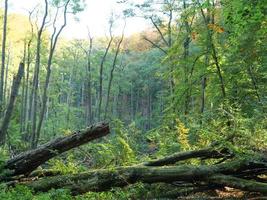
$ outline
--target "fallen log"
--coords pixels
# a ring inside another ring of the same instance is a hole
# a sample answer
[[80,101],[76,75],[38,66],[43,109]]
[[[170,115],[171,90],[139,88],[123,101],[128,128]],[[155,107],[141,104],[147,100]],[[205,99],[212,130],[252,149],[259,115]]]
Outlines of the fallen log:
[[98,138],[102,137],[106,135],[110,132],[109,127],[107,123],[98,123],[87,128],[83,130],[77,131],[69,135],[64,137],[60,137],[45,144],[38,147],[38,148],[28,151],[17,156],[11,159],[6,162],[3,168],[11,171],[10,176],[25,175],[29,174],[39,166],[43,164],[50,159],[60,154],[69,150],[87,143]]
[[220,174],[216,174],[206,179],[208,183],[213,183],[218,185],[227,186],[233,188],[239,189],[244,191],[255,192],[259,192],[263,194],[267,194],[267,184],[262,182],[258,182],[253,180],[248,180],[241,178],[240,178],[233,176]]
[[[237,178],[238,174],[242,174],[243,171],[248,171],[255,168],[261,168],[267,171],[267,164],[259,161],[254,161],[251,159],[237,159],[216,165],[204,165],[196,166],[190,165],[155,167],[138,165],[129,167],[120,167],[112,169],[91,170],[83,173],[71,175],[63,175],[52,177],[42,178],[34,182],[22,183],[37,192],[46,192],[53,188],[60,188],[69,189],[74,195],[81,194],[91,191],[97,192],[109,190],[115,187],[122,187],[139,182],[146,183],[170,183],[178,181],[189,183],[193,183],[200,186],[204,183],[214,185],[234,187],[234,188],[248,191],[259,192],[263,194],[267,194],[267,184],[250,180],[247,180],[241,177]],[[253,183],[254,187],[250,187]]]
[[194,158],[208,159],[213,158],[230,158],[234,155],[233,154],[229,149],[225,148],[219,148],[219,149],[212,147],[208,147],[210,148],[206,148],[198,150],[187,151],[183,152],[179,152],[163,158],[153,160],[143,163],[143,165],[148,166],[162,166],[167,165],[174,164],[177,162],[186,160]]
[[[63,175],[58,172],[48,171],[34,171],[28,179],[25,175],[29,175],[34,169],[48,160],[59,154],[86,143],[92,140],[103,136],[109,133],[109,126],[103,122],[81,131],[75,132],[71,135],[54,140],[36,149],[17,156],[6,163],[5,169],[12,170],[12,175],[18,177],[23,177],[17,179],[13,177],[8,184],[10,186],[18,184],[27,186],[35,192],[46,192],[52,189],[67,189],[71,191],[73,195],[83,194],[90,191],[97,192],[107,191],[115,187],[123,187],[140,182],[149,184],[158,183],[165,183],[174,185],[178,188],[182,188],[180,192],[176,194],[175,190],[165,195],[169,196],[181,195],[187,192],[192,192],[210,190],[217,188],[223,188],[227,186],[245,191],[254,192],[258,192],[262,194],[267,194],[267,182],[259,175],[267,175],[267,161],[266,157],[258,154],[252,155],[240,156],[236,155],[228,149],[219,146],[213,146],[203,149],[176,153],[172,155],[142,163],[138,165],[108,169],[91,170],[77,174]],[[211,162],[216,164],[197,165],[183,164],[177,165],[177,162],[184,161],[192,158],[201,160],[206,159],[219,159],[219,162]],[[190,185],[190,188],[183,189],[185,185]]]

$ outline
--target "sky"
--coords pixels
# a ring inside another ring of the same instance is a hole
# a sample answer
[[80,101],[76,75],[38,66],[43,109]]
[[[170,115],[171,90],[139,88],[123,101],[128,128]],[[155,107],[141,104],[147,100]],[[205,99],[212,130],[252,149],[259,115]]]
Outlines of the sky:
[[[119,0],[85,0],[87,6],[85,10],[77,15],[79,21],[75,20],[73,16],[69,16],[67,26],[62,34],[64,37],[72,39],[75,38],[79,39],[86,38],[88,34],[88,28],[89,28],[91,35],[95,37],[107,35],[108,31],[108,21],[110,16],[112,12],[116,14],[121,13],[122,7],[115,2]],[[28,11],[35,7],[39,3],[43,3],[43,0],[9,0],[9,12],[23,14],[28,15]],[[130,18],[132,19],[127,19],[126,24],[125,34],[128,35],[139,32],[145,29],[148,25],[144,19],[140,18]],[[124,24],[123,20],[121,20],[116,22],[114,32],[118,36],[122,31]],[[134,0],[138,3],[143,0]]]

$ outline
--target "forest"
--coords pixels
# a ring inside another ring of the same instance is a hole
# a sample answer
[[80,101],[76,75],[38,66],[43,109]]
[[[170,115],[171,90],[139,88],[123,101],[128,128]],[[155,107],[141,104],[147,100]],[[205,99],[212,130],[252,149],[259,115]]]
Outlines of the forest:
[[[12,5],[18,4],[18,0],[1,0],[0,13],[1,62],[0,75],[0,200],[55,200],[168,199],[265,199],[267,195],[267,0],[114,0],[119,11],[109,13],[104,35],[92,34],[95,26],[85,26],[85,38],[68,37],[64,35],[67,31],[75,33],[80,31],[67,29],[72,19],[79,26],[83,26],[78,19],[95,0],[32,0],[34,7],[24,8],[24,14],[12,10]],[[142,31],[127,33],[128,26],[132,26],[136,18],[144,20],[147,25]]]

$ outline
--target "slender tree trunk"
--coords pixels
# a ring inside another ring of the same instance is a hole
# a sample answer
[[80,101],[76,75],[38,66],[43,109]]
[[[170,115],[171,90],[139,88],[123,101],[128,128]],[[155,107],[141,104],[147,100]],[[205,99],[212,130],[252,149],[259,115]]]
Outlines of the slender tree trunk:
[[[24,131],[25,124],[23,123],[25,122],[24,118],[24,114],[25,106],[24,108],[25,94],[26,81],[25,76],[25,67],[24,69],[23,75],[22,80],[23,78],[22,83],[22,92],[21,103],[20,118],[20,133],[23,133]],[[23,63],[25,63],[26,59],[26,40],[24,43],[24,50]]]
[[85,52],[87,57],[86,74],[85,91],[85,97],[86,101],[85,105],[86,109],[86,125],[90,124],[93,122],[92,105],[92,95],[91,70],[91,58],[93,43],[93,39],[90,34],[91,33],[88,33],[89,37],[89,48],[88,52],[86,49]]
[[47,71],[44,89],[42,97],[42,104],[43,102],[42,108],[40,113],[39,122],[37,128],[36,135],[36,139],[34,142],[34,146],[35,148],[38,144],[39,139],[42,125],[46,109],[48,96],[47,93],[49,85],[51,73],[51,69],[52,61],[54,53],[58,39],[62,31],[66,25],[67,21],[67,10],[70,0],[69,0],[65,3],[64,10],[64,22],[57,33],[56,34],[56,29],[55,25],[57,18],[57,16],[55,17],[53,25],[54,27],[54,31],[51,37],[50,44],[50,50],[47,65]]
[[98,110],[98,121],[102,120],[101,119],[101,114],[102,102],[103,96],[102,98],[103,86],[103,70],[105,61],[110,48],[111,44],[113,40],[112,31],[112,22],[110,25],[110,39],[108,45],[105,50],[105,52],[102,58],[100,66],[99,77],[99,97],[98,101],[99,99]]
[[[207,79],[205,75],[202,77],[201,86],[201,107],[200,111],[202,115],[203,114],[205,109],[205,92],[207,83]],[[210,44],[210,39],[209,35],[211,34],[211,30],[207,30],[206,45],[207,45],[206,47],[205,64],[205,65],[208,69],[209,64],[209,60]],[[207,12],[206,23],[208,23],[209,24],[212,19],[211,20],[210,11],[209,5],[210,7],[210,2],[211,1],[207,0]],[[202,124],[202,121],[201,122]]]
[[105,110],[104,119],[106,119],[109,105],[110,95],[111,87],[112,85],[113,75],[116,65],[118,55],[120,51],[120,47],[122,43],[124,36],[124,31],[125,27],[124,25],[123,32],[123,33],[119,42],[117,46],[117,47],[113,61],[112,67],[110,73],[110,77],[108,85],[107,97],[106,101]]
[[0,111],[1,115],[3,111],[4,93],[4,84],[5,66],[5,56],[6,46],[7,28],[7,20],[8,4],[8,0],[5,0],[4,11],[4,16],[2,38],[2,47],[1,66],[1,70],[0,87]]
[[113,97],[113,100],[112,105],[113,103],[112,108],[112,114],[116,119],[117,115],[117,105],[118,97],[118,93],[116,92]]
[[28,140],[29,138],[29,133],[28,131],[30,130],[28,121],[30,118],[29,114],[32,114],[30,113],[29,112],[29,104],[28,100],[29,96],[29,78],[30,70],[31,56],[30,54],[31,40],[30,40],[27,45],[27,59],[26,64],[27,62],[26,73],[26,78],[25,83],[26,85],[24,105],[24,115],[23,113],[24,119],[25,128],[24,132],[26,130],[25,136],[25,140]]
[[160,117],[162,118],[163,117],[164,107],[163,94],[164,93],[160,92]]
[[[183,46],[184,46],[184,51],[183,56],[185,61],[184,66],[185,86],[186,85],[190,85],[189,80],[189,76],[188,69],[187,61],[189,54],[190,36],[190,31],[191,33],[190,26],[188,21],[188,17],[186,16],[184,20],[186,30],[186,34]],[[185,116],[189,113],[189,109],[190,95],[191,88],[187,90],[186,89],[185,100],[185,108],[184,112]],[[188,7],[186,0],[183,0],[183,7],[185,11]],[[192,86],[188,86],[190,87]]]
[[256,96],[258,100],[258,102],[261,102],[261,98],[260,97],[258,89],[259,90],[256,80],[256,79],[255,77],[251,66],[249,66],[247,70],[249,76],[251,80],[251,82],[255,91]]
[[203,77],[201,83],[202,81],[201,85],[202,83],[201,94],[201,114],[203,114],[205,109],[205,95],[206,81],[206,77]]
[[14,105],[16,98],[18,94],[19,89],[22,77],[23,77],[24,71],[24,63],[20,63],[18,71],[17,76],[14,77],[12,86],[10,98],[8,106],[6,111],[5,114],[1,127],[0,132],[0,144],[4,144],[7,132],[8,127],[10,122],[12,113],[14,108]]
[[34,10],[32,11],[30,11],[29,14],[28,18],[31,26],[31,36],[27,44],[27,53],[26,66],[27,64],[26,71],[26,89],[25,94],[24,109],[25,107],[24,114],[25,134],[24,138],[27,142],[30,138],[30,128],[31,130],[30,124],[31,118],[32,98],[29,98],[33,95],[29,96],[29,92],[30,88],[29,87],[31,84],[29,80],[31,59],[31,46],[34,34],[34,32],[32,20],[32,14]]
[[131,99],[130,97],[131,105],[131,109],[130,107],[131,113],[131,120],[134,121],[135,116],[134,101],[134,93],[133,82],[131,82]]
[[7,86],[8,82],[8,73],[10,61],[10,48],[8,51],[6,66],[5,69],[6,67],[5,71],[5,75],[4,88],[4,93],[3,91],[4,95],[4,100],[3,105],[6,105],[6,103],[5,99],[8,99],[7,90],[8,84]]
[[216,49],[212,40],[212,38],[210,38],[211,43],[212,41],[211,48],[212,52],[212,56],[214,60],[217,71],[218,77],[219,77],[220,85],[222,93],[223,98],[227,97],[226,96],[225,85],[224,80],[222,75],[222,71],[219,63],[218,56],[216,50]]
[[170,7],[169,15],[168,26],[168,46],[171,47],[172,45],[172,26],[173,12],[172,5],[173,7],[174,0],[172,4]]
[[[90,124],[92,124],[93,120],[92,113],[92,96],[91,79],[91,57],[90,59],[91,55],[91,50],[90,50],[89,58],[87,62],[88,62],[87,66],[88,74],[88,79],[87,83],[88,91],[88,98],[87,111],[88,109],[87,118],[87,122]],[[90,49],[93,49],[92,48],[92,42],[90,42]]]
[[[226,96],[225,85],[224,80],[222,74],[221,66],[220,66],[218,57],[217,53],[216,48],[213,41],[212,32],[208,29],[209,22],[207,18],[203,9],[201,7],[201,12],[203,19],[204,22],[207,29],[207,31],[210,43],[211,55],[214,61],[216,68],[217,74],[219,78],[220,85],[223,98],[227,97]],[[212,16],[212,22],[214,25],[214,16]],[[201,5],[199,1],[199,0],[196,2],[200,5]],[[214,4],[213,2],[213,6],[215,6]]]
[[135,114],[136,112],[138,117],[139,110],[140,108],[139,109],[140,101],[139,103],[140,97],[140,93],[139,89],[137,89],[136,96],[135,110]]
[[151,128],[152,114],[152,99],[151,95],[152,97],[151,90],[152,89],[149,89],[148,96],[148,107],[147,105],[148,109],[148,130],[152,129]]
[[[72,86],[72,81],[74,74],[73,76],[74,72],[74,67],[73,65],[71,72],[68,83],[69,87],[69,90],[66,97],[66,103],[68,107],[67,112],[66,119],[68,126],[70,123],[70,112],[72,105],[72,95],[73,91]],[[70,128],[70,126],[69,126],[66,128]]]
[[31,144],[31,148],[35,148],[36,142],[36,136],[37,132],[36,128],[37,122],[37,113],[38,95],[39,76],[40,64],[40,60],[41,42],[41,38],[46,21],[46,20],[48,13],[48,2],[49,1],[45,0],[45,12],[43,17],[41,26],[39,30],[38,29],[37,40],[36,53],[35,64],[34,75],[33,79],[32,98],[32,127]]

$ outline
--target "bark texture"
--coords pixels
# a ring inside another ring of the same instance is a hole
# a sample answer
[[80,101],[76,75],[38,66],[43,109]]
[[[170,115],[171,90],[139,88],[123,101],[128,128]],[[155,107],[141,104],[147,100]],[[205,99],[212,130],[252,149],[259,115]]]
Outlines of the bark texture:
[[20,63],[17,75],[14,77],[12,85],[10,98],[8,106],[1,126],[0,133],[0,144],[4,144],[5,139],[7,132],[7,131],[11,118],[14,107],[15,101],[18,94],[19,89],[21,82],[21,80],[24,74],[24,63]]
[[69,150],[87,143],[91,141],[104,136],[109,133],[109,128],[108,124],[104,123],[98,123],[100,124],[93,125],[83,130],[77,131],[68,136],[58,138],[38,147],[36,149],[28,151],[17,156],[10,160],[6,163],[5,168],[13,171],[11,175],[16,175],[29,174],[39,166],[47,161],[52,158],[60,154]]
[[167,166],[162,167],[140,166],[120,167],[113,169],[109,169],[91,170],[83,173],[71,175],[64,175],[39,179],[39,180],[25,184],[37,192],[41,191],[45,192],[53,188],[63,188],[71,190],[72,194],[76,195],[85,193],[89,191],[99,192],[109,190],[115,187],[122,187],[139,182],[148,183],[171,183],[175,182],[192,183],[202,186],[204,182],[213,185],[227,186],[247,191],[258,192],[265,194],[267,193],[267,183],[259,182],[237,177],[240,173],[247,172],[256,168],[261,168],[266,170],[267,164],[247,159],[238,159],[230,162],[207,166],[207,165],[194,166],[194,165]]
[[[9,179],[5,179],[2,172],[0,175],[0,180],[4,181],[11,180],[12,184],[19,184],[27,186],[35,192],[46,192],[52,189],[69,189],[73,195],[79,195],[90,191],[95,192],[100,192],[110,190],[115,187],[123,187],[140,182],[148,184],[164,183],[173,185],[178,188],[166,193],[166,196],[179,196],[185,193],[203,192],[225,187],[229,187],[249,192],[256,192],[263,195],[267,194],[267,157],[259,153],[243,155],[236,154],[225,147],[221,146],[217,143],[207,148],[196,150],[176,153],[172,155],[158,159],[131,166],[125,166],[108,169],[103,169],[89,170],[81,173],[75,174],[62,175],[60,171],[42,170],[31,172],[37,167],[56,155],[86,143],[92,140],[108,134],[110,129],[106,123],[100,123],[81,131],[75,132],[72,135],[57,139],[46,144],[36,149],[20,155],[7,162],[5,168],[11,170],[13,176]],[[201,164],[198,165],[189,163],[190,159],[199,159]],[[213,159],[207,163],[202,161],[208,159]],[[30,178],[26,178],[28,174]]]

